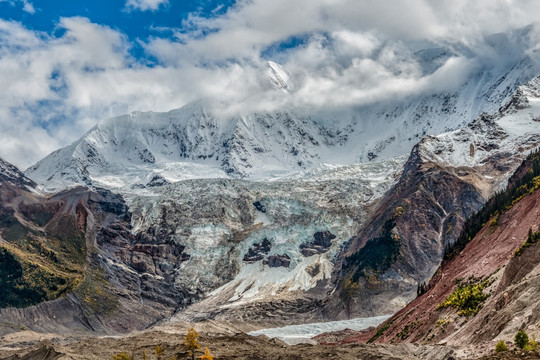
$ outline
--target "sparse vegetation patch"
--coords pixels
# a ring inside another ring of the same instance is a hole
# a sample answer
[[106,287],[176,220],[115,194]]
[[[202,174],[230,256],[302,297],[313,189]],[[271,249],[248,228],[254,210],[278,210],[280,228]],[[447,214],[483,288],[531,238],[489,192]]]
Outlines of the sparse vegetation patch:
[[520,329],[516,334],[514,338],[514,342],[517,347],[523,349],[529,344],[529,338],[525,331],[522,329]]
[[481,308],[484,302],[489,296],[482,291],[492,283],[489,278],[480,282],[475,282],[473,279],[465,283],[459,283],[454,292],[447,297],[445,301],[437,306],[437,309],[440,309],[450,307],[455,308],[461,316],[475,316]]
[[94,314],[99,315],[109,315],[117,309],[118,305],[118,299],[108,288],[109,284],[104,277],[104,273],[102,269],[96,269],[88,271],[82,284],[75,290],[75,292],[86,306],[89,313],[88,315]]
[[498,353],[508,351],[508,348],[504,340],[500,340],[496,345],[495,347],[495,351]]
[[373,337],[369,339],[367,343],[372,343],[380,337],[389,329],[393,322],[393,320],[390,320],[379,328],[376,333]]

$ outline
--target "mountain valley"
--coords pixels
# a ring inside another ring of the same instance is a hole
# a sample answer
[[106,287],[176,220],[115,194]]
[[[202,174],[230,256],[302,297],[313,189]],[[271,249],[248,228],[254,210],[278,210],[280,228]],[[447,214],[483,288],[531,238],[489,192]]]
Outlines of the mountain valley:
[[[101,121],[72,145],[57,150],[23,172],[0,159],[0,284],[0,357],[8,359],[105,359],[123,351],[140,354],[162,344],[167,356],[187,356],[181,339],[190,327],[195,327],[219,359],[365,358],[370,359],[474,359],[491,354],[497,340],[510,342],[521,327],[540,338],[537,300],[539,255],[533,235],[539,231],[538,152],[540,133],[540,67],[531,55],[497,67],[479,69],[456,90],[330,111],[285,109],[264,113],[222,113],[218,105],[201,100],[166,113],[138,112]],[[385,316],[393,315],[376,329],[322,334],[310,343],[290,346],[279,340],[247,335],[250,331],[289,325]],[[464,315],[450,305],[453,292],[472,286],[486,294],[483,305]],[[490,45],[497,51],[519,48],[531,40],[527,28],[491,37]],[[274,87],[286,96],[292,89],[288,75],[280,65],[270,61],[267,75]],[[466,50],[450,48],[427,48],[414,54],[430,73],[434,54],[442,60]],[[522,191],[484,219],[473,224],[496,201],[515,189]]]

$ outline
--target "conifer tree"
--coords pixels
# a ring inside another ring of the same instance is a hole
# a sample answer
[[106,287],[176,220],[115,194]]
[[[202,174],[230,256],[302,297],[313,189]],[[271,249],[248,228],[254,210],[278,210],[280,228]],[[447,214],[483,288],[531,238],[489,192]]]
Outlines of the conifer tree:
[[199,336],[195,329],[191,327],[188,331],[183,344],[187,347],[188,353],[191,357],[192,360],[195,360],[195,352],[200,351],[201,348],[198,342],[198,338]]
[[199,358],[202,360],[213,360],[214,358],[215,357],[211,355],[209,350],[208,347],[205,347],[205,351],[204,355],[200,356]]
[[523,349],[528,345],[529,341],[528,335],[526,333],[523,329],[520,329],[516,334],[514,338],[515,345],[520,348]]

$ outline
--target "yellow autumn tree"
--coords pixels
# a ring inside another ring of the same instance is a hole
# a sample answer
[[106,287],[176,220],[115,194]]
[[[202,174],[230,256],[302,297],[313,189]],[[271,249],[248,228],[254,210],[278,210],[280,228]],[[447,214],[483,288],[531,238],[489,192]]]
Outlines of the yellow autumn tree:
[[188,331],[183,344],[187,348],[189,356],[190,355],[192,359],[193,360],[195,360],[195,352],[200,351],[201,348],[198,342],[198,338],[199,336],[195,329],[191,327]]
[[133,357],[129,355],[125,352],[124,352],[117,354],[112,357],[113,360],[133,360]]
[[199,358],[202,360],[213,360],[214,358],[215,357],[211,355],[209,350],[208,347],[205,347],[205,351],[204,355],[200,356]]
[[162,356],[163,356],[164,352],[160,347],[158,344],[155,349],[155,353],[156,357],[157,360],[161,360]]

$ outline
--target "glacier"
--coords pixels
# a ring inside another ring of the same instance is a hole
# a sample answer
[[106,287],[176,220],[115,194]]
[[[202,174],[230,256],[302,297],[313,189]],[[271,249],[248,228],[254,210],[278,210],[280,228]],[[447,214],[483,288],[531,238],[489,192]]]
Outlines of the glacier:
[[290,345],[294,345],[302,343],[315,344],[312,338],[323,333],[338,331],[349,329],[358,331],[366,329],[373,326],[375,327],[379,325],[389,318],[391,316],[386,315],[369,318],[359,318],[347,320],[318,323],[313,323],[298,325],[291,325],[279,328],[273,328],[265,329],[249,332],[248,334],[252,336],[266,335],[271,338],[277,338],[285,342]]

